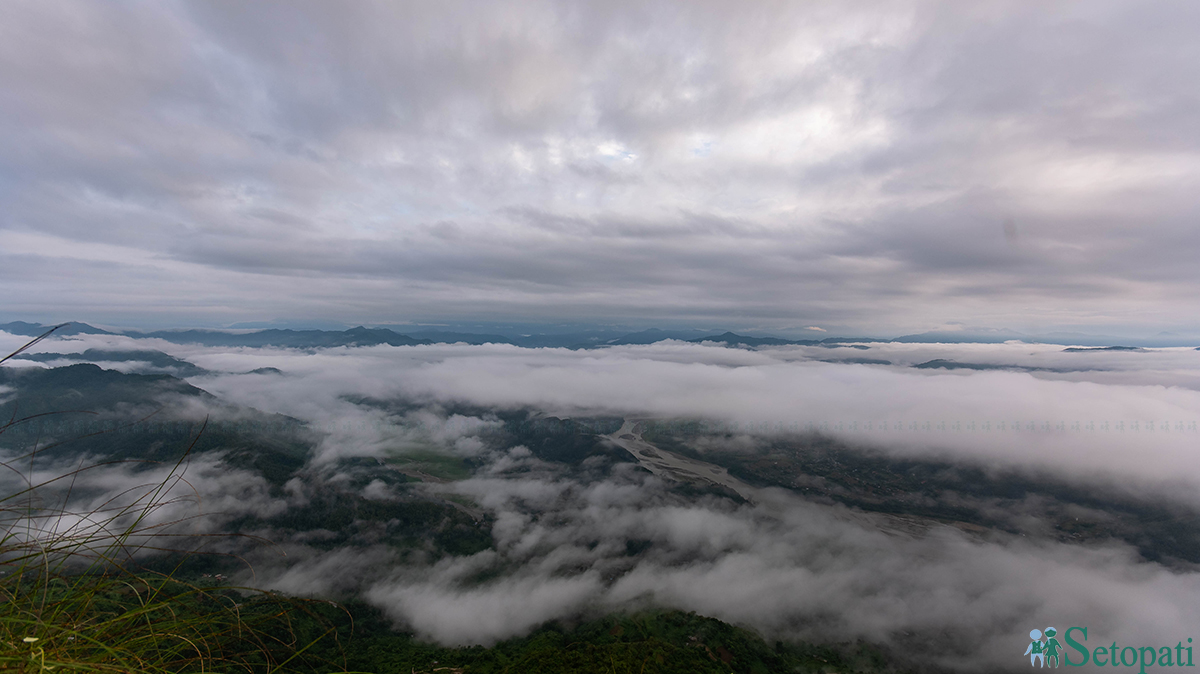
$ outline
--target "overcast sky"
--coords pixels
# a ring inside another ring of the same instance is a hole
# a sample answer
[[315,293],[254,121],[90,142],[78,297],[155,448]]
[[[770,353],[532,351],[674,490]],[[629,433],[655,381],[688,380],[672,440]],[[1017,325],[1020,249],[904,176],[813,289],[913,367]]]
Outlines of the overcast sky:
[[456,323],[470,320],[583,322],[898,334],[961,325],[1041,331],[1200,333],[1200,153],[1200,5],[1190,2],[639,2],[343,3],[13,2],[0,13],[0,320],[79,320],[127,326],[223,325],[256,320]]

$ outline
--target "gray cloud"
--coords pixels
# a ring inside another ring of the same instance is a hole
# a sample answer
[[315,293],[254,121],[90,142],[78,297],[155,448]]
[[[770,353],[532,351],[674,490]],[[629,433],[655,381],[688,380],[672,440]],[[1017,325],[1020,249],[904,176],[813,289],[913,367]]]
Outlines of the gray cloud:
[[1195,330],[1195,113],[1190,5],[1113,2],[1030,7],[1001,2],[969,6],[932,2],[840,4],[837,9],[769,3],[437,5],[366,3],[334,9],[320,4],[16,5],[6,14],[0,103],[0,187],[5,284],[26,318],[61,316],[119,323],[216,323],[273,316],[388,322],[398,318],[500,317],[749,322],[781,328],[820,324],[846,329],[910,331],[956,320],[1021,329],[1120,325]]

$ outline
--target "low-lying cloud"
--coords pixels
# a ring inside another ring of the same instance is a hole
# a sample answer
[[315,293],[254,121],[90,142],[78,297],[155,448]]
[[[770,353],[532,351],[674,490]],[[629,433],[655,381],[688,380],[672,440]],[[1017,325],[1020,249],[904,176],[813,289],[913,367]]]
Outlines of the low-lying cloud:
[[[299,532],[256,560],[257,583],[299,594],[359,593],[408,629],[447,644],[489,643],[523,633],[544,621],[646,606],[676,607],[750,626],[769,637],[883,643],[907,655],[970,672],[1015,668],[1031,627],[1085,625],[1091,634],[1132,644],[1187,639],[1181,629],[1200,623],[1192,598],[1200,591],[1200,577],[1189,565],[1148,563],[1132,547],[1112,539],[1080,544],[998,531],[972,534],[930,522],[922,524],[805,500],[792,492],[768,489],[752,504],[714,496],[685,496],[635,464],[597,455],[574,467],[541,460],[525,447],[496,445],[497,411],[525,409],[544,414],[703,420],[734,432],[729,442],[747,447],[808,423],[854,447],[969,466],[1032,471],[1102,493],[1112,487],[1193,509],[1197,503],[1194,452],[1200,352],[1182,349],[1070,352],[1049,344],[953,345],[870,344],[868,349],[795,347],[750,350],[674,342],[593,350],[527,349],[504,345],[337,348],[310,351],[184,346],[142,340],[142,348],[157,348],[211,371],[189,381],[231,402],[298,417],[323,432],[310,468],[280,499],[218,471],[201,489],[269,513],[304,500],[304,480],[349,485],[338,460],[349,457],[387,457],[413,448],[471,458],[477,468],[468,480],[415,487],[434,495],[463,497],[491,519],[492,550],[433,561],[370,544],[332,550],[316,545],[322,532]],[[1008,515],[1030,522],[1022,531],[1038,532],[1039,504],[1033,498]],[[919,369],[910,366],[937,359],[1011,369]],[[396,491],[380,480],[355,487],[366,499],[394,499]],[[892,366],[822,362],[856,355],[888,360]],[[282,374],[241,374],[260,367],[277,367]],[[82,336],[81,349],[99,339]]]
[[[1200,589],[1200,576],[1138,562],[1133,551],[1117,544],[1090,548],[1011,537],[985,540],[942,525],[919,534],[897,530],[886,517],[808,503],[779,490],[757,506],[710,499],[684,503],[666,493],[659,479],[623,468],[594,483],[557,476],[543,464],[503,479],[493,476],[456,483],[457,492],[473,496],[496,513],[496,550],[418,570],[402,569],[372,585],[366,597],[426,637],[453,644],[488,643],[520,634],[547,619],[651,605],[683,608],[755,628],[769,637],[843,642],[866,639],[964,671],[993,671],[1010,668],[1020,654],[1007,652],[1034,625],[1070,622],[1129,642],[1150,641],[1196,623],[1200,613],[1189,599]],[[472,579],[487,569],[508,569],[500,578],[480,583]]]
[[[767,434],[813,428],[852,442],[903,454],[944,457],[956,461],[1046,471],[1062,476],[1129,483],[1134,490],[1160,482],[1200,483],[1192,460],[1200,405],[1200,391],[1193,387],[1200,369],[1200,352],[1188,349],[1159,349],[1146,352],[1065,352],[1057,345],[872,345],[869,350],[786,347],[753,351],[674,342],[596,350],[528,349],[505,345],[448,345],[331,349],[310,353],[285,350],[221,350],[161,346],[208,369],[243,371],[271,365],[284,371],[286,376],[222,375],[192,380],[200,386],[242,403],[366,436],[327,443],[330,456],[359,452],[376,455],[406,421],[347,401],[344,396],[392,397],[438,404],[460,403],[497,408],[527,407],[559,415],[609,414],[642,417],[711,419],[745,431]],[[969,363],[1047,368],[1043,371],[916,369],[904,366],[937,358]],[[895,366],[820,362],[835,352],[878,355]]]

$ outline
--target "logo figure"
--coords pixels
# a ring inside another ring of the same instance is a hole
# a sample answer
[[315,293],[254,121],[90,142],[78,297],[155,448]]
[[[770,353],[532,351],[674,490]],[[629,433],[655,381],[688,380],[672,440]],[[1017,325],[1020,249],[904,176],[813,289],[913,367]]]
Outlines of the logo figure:
[[1041,665],[1045,667],[1045,653],[1044,655],[1045,644],[1041,641],[1042,633],[1039,629],[1035,629],[1030,632],[1031,643],[1028,646],[1024,654],[1030,656],[1031,668],[1036,660],[1041,660]]
[[1055,668],[1060,666],[1059,656],[1058,653],[1062,649],[1062,645],[1054,638],[1056,631],[1053,626],[1045,628],[1045,635],[1047,639],[1044,648],[1044,661],[1047,662],[1053,658]]

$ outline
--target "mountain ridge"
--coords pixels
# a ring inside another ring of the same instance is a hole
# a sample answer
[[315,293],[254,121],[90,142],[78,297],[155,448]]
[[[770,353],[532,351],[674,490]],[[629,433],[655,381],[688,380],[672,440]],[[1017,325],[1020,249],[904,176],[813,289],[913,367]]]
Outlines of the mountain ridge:
[[[212,329],[195,329],[140,331],[109,331],[80,322],[71,322],[56,331],[55,335],[122,335],[135,338],[155,338],[178,344],[200,344],[208,346],[229,346],[307,348],[381,345],[404,346],[459,343],[473,344],[509,344],[526,348],[555,348],[584,349],[631,345],[646,345],[668,340],[676,340],[694,343],[724,343],[728,346],[748,348],[789,345],[820,346],[856,343],[974,343],[996,344],[1010,341],[1056,344],[1065,346],[1116,348],[1120,346],[1159,348],[1199,346],[1199,340],[1168,333],[1140,339],[1078,333],[1049,333],[1045,335],[1027,335],[1006,329],[992,330],[934,331],[892,337],[835,336],[818,339],[792,339],[767,335],[746,335],[731,331],[709,334],[697,329],[650,329],[624,333],[605,328],[564,333],[541,333],[506,336],[501,334],[421,329],[405,335],[388,327],[368,327],[361,325],[344,330],[269,328],[244,332]],[[17,335],[38,336],[53,326],[21,321],[0,324],[0,330]]]

